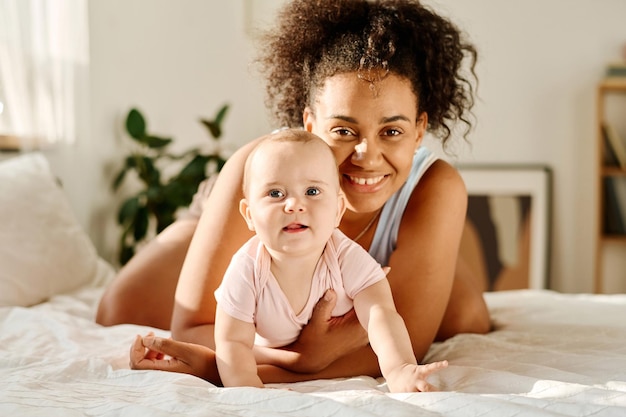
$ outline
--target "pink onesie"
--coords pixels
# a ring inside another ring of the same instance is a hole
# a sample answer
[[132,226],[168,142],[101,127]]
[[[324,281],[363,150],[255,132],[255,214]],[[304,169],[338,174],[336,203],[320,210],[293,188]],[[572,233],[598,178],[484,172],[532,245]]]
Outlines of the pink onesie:
[[256,236],[250,239],[233,257],[222,282],[215,295],[221,309],[231,316],[242,321],[255,324],[256,330],[255,344],[270,347],[279,347],[287,345],[296,340],[303,326],[308,323],[314,307],[327,289],[332,288],[337,294],[337,304],[331,315],[339,316],[348,312],[353,306],[353,297],[362,290],[386,277],[380,265],[359,245],[348,238],[340,231],[336,229],[328,242],[315,270],[308,301],[300,313],[295,313],[270,270],[271,258],[264,246]]

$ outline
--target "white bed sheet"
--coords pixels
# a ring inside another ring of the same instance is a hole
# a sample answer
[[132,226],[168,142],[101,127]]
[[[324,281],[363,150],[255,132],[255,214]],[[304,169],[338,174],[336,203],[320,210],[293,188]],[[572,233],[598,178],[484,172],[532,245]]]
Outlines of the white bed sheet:
[[[496,327],[489,335],[460,335],[431,347],[427,361],[447,359],[451,365],[432,379],[442,390],[434,393],[389,394],[383,380],[366,377],[315,381],[272,386],[289,389],[218,388],[193,376],[153,371],[133,371],[128,369],[128,350],[134,336],[154,329],[130,325],[105,328],[94,323],[93,315],[102,288],[87,288],[70,295],[58,296],[47,302],[30,308],[0,307],[0,416],[81,416],[85,415],[158,416],[386,416],[626,416],[626,295],[571,295],[531,290],[490,293],[486,296]],[[157,334],[167,336],[166,332],[155,330]]]

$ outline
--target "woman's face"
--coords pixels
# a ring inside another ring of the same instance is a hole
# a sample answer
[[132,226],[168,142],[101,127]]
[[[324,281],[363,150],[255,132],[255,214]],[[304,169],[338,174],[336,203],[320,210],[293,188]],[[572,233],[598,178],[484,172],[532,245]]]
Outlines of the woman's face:
[[[304,113],[304,125],[306,129],[321,137],[332,149],[339,167],[341,186],[347,201],[347,209],[354,212],[368,213],[379,209],[402,185],[408,177],[411,168],[414,152],[421,142],[427,123],[426,113],[417,115],[417,99],[408,80],[392,74],[374,84],[360,79],[355,72],[334,75],[328,78],[315,97],[313,108],[307,108]],[[354,147],[367,138],[367,150],[358,157]]]

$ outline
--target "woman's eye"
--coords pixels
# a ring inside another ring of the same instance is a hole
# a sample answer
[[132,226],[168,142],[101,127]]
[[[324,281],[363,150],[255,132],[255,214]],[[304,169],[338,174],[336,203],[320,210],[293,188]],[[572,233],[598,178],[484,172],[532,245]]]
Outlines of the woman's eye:
[[347,139],[351,139],[355,136],[353,132],[351,130],[344,128],[337,128],[333,130],[332,131],[333,135],[334,135],[342,139],[347,138]]
[[306,194],[308,196],[313,196],[318,195],[322,192],[317,188],[313,187],[307,189]]
[[392,128],[391,128],[384,131],[384,136],[397,136],[403,133],[400,130]]
[[281,198],[285,195],[279,190],[270,190],[268,193],[269,196],[273,198]]

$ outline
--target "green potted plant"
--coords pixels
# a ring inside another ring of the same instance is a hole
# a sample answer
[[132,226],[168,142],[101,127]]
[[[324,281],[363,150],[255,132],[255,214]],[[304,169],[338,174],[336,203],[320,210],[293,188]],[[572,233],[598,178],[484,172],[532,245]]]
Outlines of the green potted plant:
[[[117,214],[117,222],[122,228],[119,244],[118,260],[122,266],[135,254],[139,244],[163,230],[174,221],[177,210],[190,204],[199,184],[213,172],[219,172],[227,160],[221,155],[219,146],[214,146],[211,152],[203,152],[201,147],[195,147],[179,154],[172,153],[169,148],[174,139],[151,134],[148,130],[146,119],[138,109],[134,108],[128,112],[125,122],[125,130],[136,145],[130,155],[125,158],[123,166],[112,182],[113,190],[117,191],[129,172],[134,172],[142,184],[142,188],[137,193],[126,198],[122,203]],[[212,140],[218,142],[222,135],[222,124],[229,107],[227,104],[221,107],[212,120],[200,118],[200,122],[206,127]],[[163,170],[171,171],[172,167],[180,167],[176,174],[165,176]]]

